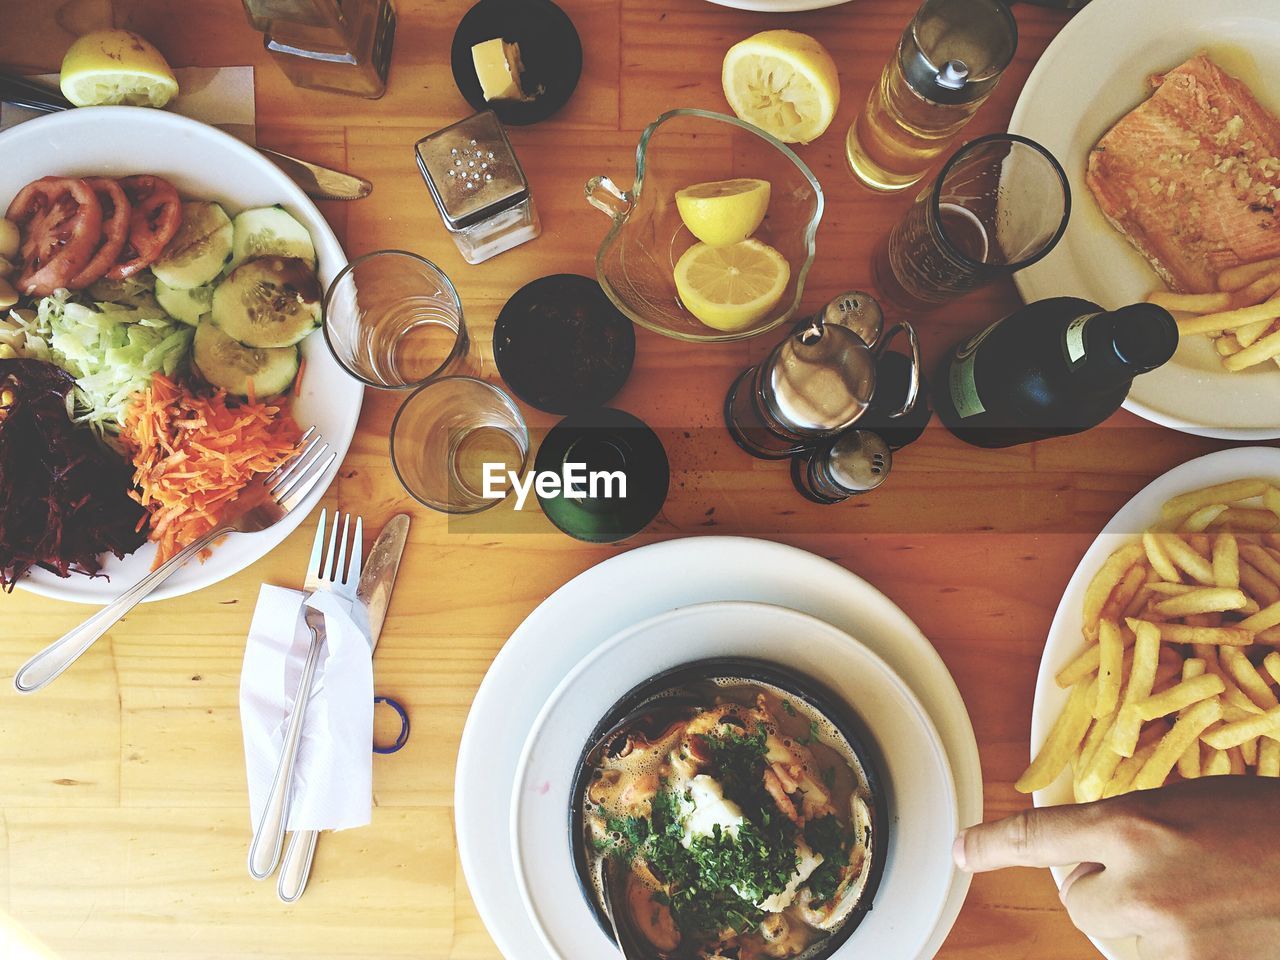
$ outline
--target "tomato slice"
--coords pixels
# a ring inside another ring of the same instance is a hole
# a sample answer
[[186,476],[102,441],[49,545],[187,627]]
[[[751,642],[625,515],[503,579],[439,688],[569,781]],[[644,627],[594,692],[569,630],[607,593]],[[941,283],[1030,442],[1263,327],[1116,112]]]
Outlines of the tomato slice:
[[86,267],[98,246],[102,233],[102,211],[100,203],[92,188],[82,179],[46,177],[26,185],[10,204],[5,216],[18,225],[21,239],[20,252],[22,267],[17,283],[20,291],[28,295],[45,296],[65,286]]
[[121,179],[119,183],[132,207],[127,241],[116,262],[105,275],[108,279],[123,280],[147,267],[161,256],[166,246],[178,231],[181,223],[181,204],[177,191],[168,181],[153,175],[136,175]]
[[117,261],[128,237],[132,207],[124,191],[115,180],[104,177],[89,177],[84,180],[95,193],[102,208],[103,221],[100,245],[89,262],[67,285],[69,289],[76,290],[82,289],[102,278]]

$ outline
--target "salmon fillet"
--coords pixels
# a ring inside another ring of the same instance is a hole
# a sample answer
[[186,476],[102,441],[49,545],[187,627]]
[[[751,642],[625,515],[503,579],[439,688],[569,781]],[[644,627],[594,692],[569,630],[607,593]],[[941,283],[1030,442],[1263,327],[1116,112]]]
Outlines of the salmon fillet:
[[1280,120],[1260,105],[1246,85],[1224,71],[1202,53],[1168,72],[1151,78],[1155,93],[1118,122],[1092,147],[1085,181],[1106,217],[1146,258],[1172,289],[1183,293],[1214,291],[1217,274],[1228,267],[1280,255]]

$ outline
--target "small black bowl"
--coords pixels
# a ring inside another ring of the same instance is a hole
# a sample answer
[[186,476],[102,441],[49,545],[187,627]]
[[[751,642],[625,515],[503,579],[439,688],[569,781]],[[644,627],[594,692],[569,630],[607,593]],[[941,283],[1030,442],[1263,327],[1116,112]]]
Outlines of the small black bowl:
[[684,686],[717,678],[730,678],[769,686],[782,691],[829,721],[847,744],[860,767],[867,789],[873,825],[868,876],[859,899],[840,928],[792,960],[827,960],[851,935],[871,908],[885,867],[890,841],[887,788],[880,772],[882,764],[878,747],[858,715],[840,698],[814,679],[782,665],[746,657],[719,657],[697,661],[660,672],[638,684],[620,698],[599,721],[584,744],[572,786],[568,826],[579,888],[607,938],[614,938],[609,920],[596,898],[590,871],[592,858],[586,844],[581,798],[584,794],[592,768],[588,765],[589,753],[598,740],[630,714]]
[[493,352],[499,374],[517,397],[539,410],[565,416],[607,404],[625,384],[634,363],[636,342],[633,324],[609,301],[596,279],[574,274],[556,274],[530,281],[511,296],[500,312],[493,331]]
[[[537,123],[550,117],[570,99],[580,78],[583,62],[581,41],[571,19],[552,0],[480,0],[461,19],[454,35],[451,51],[451,64],[457,89],[476,111],[492,109],[504,124],[517,126]],[[527,101],[486,101],[474,65],[470,48],[474,45],[497,37],[519,44],[523,68],[521,86],[534,99]]]

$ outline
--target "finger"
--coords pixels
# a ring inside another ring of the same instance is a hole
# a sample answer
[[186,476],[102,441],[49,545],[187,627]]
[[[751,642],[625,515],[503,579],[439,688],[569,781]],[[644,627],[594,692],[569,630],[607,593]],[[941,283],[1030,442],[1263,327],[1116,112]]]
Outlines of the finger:
[[1060,895],[1074,925],[1084,933],[1096,938],[1115,939],[1133,936],[1139,932],[1134,927],[1132,916],[1121,907],[1125,900],[1114,878],[1109,876],[1104,868],[1077,872],[1070,884],[1064,884]]
[[1084,862],[1077,865],[1075,869],[1064,879],[1059,889],[1060,899],[1065,903],[1070,887],[1078,880],[1086,876],[1102,871],[1104,868],[1101,864],[1092,862]]
[[1034,867],[1064,866],[1084,861],[1106,862],[1098,851],[1106,846],[1096,835],[1106,804],[1083,804],[1028,810],[1002,820],[976,825],[961,833],[954,850],[957,866],[974,873],[1015,866]]

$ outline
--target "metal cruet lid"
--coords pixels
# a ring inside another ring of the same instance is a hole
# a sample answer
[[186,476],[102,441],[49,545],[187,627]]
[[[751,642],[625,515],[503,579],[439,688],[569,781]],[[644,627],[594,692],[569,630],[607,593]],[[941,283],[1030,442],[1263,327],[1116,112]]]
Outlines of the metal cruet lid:
[[501,122],[493,111],[484,111],[423,137],[414,145],[417,164],[449,229],[458,230],[479,222],[516,205],[529,196],[527,180]]
[[940,105],[959,105],[981,100],[990,94],[1015,52],[1017,43],[1017,25],[1007,7],[1001,0],[926,0],[903,37],[898,50],[899,63],[908,85],[922,98]]
[[782,342],[761,365],[762,383],[767,384],[764,394],[771,415],[789,431],[798,436],[821,436],[838,432],[855,422],[867,409],[875,390],[875,359],[865,342],[850,328],[825,323],[816,316],[810,323]]
[[875,489],[886,480],[892,465],[892,454],[884,439],[877,434],[866,430],[851,430],[842,435],[835,441],[826,457],[825,469],[832,481],[849,494],[865,493]]

